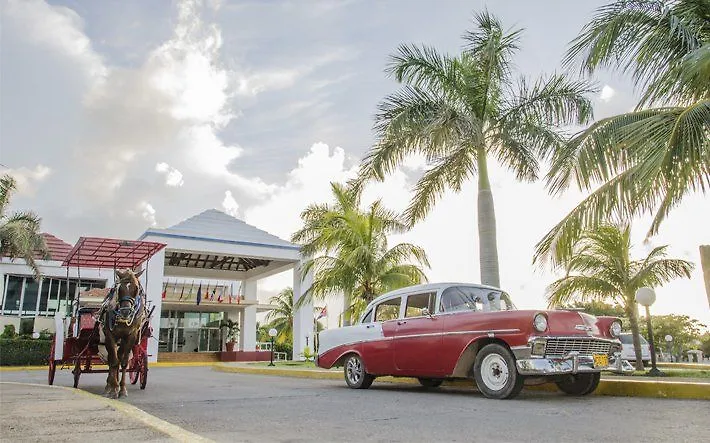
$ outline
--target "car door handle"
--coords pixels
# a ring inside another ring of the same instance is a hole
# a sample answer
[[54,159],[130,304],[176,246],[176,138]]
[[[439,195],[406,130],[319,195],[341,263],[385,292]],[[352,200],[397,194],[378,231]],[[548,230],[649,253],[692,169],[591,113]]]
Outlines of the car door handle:
[[407,321],[399,321],[398,320],[397,325],[403,325],[407,323]]
[[368,324],[366,327],[367,329],[372,328],[375,326],[372,324]]

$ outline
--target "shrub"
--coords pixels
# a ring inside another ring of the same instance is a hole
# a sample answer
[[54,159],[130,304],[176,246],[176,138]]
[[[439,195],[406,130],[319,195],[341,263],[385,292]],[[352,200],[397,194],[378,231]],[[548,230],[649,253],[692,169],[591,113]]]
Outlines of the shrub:
[[51,350],[52,340],[3,339],[0,339],[0,365],[5,366],[46,365]]
[[292,347],[293,346],[289,343],[274,343],[274,352],[283,352],[287,354],[287,358],[289,361],[292,357],[293,350]]
[[15,326],[11,324],[6,324],[4,327],[2,334],[0,334],[0,339],[12,339],[16,337],[17,336]]

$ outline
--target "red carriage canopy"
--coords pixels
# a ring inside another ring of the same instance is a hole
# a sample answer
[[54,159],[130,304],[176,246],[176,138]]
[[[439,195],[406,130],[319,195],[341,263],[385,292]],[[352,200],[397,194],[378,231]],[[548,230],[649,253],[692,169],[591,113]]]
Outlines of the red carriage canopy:
[[95,237],[81,237],[63,261],[62,266],[71,266],[101,268],[113,268],[117,269],[128,268],[135,269],[166,246],[166,244],[153,242]]

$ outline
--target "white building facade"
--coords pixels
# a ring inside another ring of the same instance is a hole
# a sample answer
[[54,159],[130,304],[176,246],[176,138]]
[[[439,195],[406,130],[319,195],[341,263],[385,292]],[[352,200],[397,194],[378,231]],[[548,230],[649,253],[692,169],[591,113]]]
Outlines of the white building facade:
[[[240,329],[237,351],[226,356],[230,359],[246,361],[256,359],[257,312],[268,311],[271,307],[259,299],[258,282],[267,277],[285,272],[293,272],[294,304],[309,289],[312,279],[300,271],[302,260],[299,247],[217,210],[208,210],[168,228],[147,230],[138,240],[165,244],[163,248],[142,265],[146,270],[141,278],[150,305],[155,307],[151,323],[155,339],[149,340],[148,352],[152,361],[156,361],[159,353],[188,352],[221,352],[224,348],[224,337],[219,325],[226,319],[237,320]],[[39,282],[33,279],[31,271],[22,260],[0,259],[0,293],[2,297],[2,324],[14,324],[19,332],[23,323],[38,332],[46,328],[53,332],[54,315],[66,315],[71,297],[93,288],[105,288],[113,286],[113,269],[63,267],[61,253],[56,251],[51,260],[38,260],[44,278]],[[307,303],[294,313],[293,359],[301,358],[307,340],[313,336],[313,306]],[[89,297],[83,297],[87,303],[94,301]]]

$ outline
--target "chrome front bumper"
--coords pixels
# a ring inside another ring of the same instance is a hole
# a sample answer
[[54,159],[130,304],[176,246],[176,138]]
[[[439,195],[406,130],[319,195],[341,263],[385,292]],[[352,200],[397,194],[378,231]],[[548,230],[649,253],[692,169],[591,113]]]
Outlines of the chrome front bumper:
[[538,375],[575,374],[579,373],[592,372],[608,371],[616,373],[629,373],[635,371],[628,361],[621,359],[621,352],[616,352],[609,357],[609,365],[605,367],[595,367],[592,355],[582,355],[572,352],[564,357],[546,357],[517,359],[516,363],[518,372],[522,375]]

